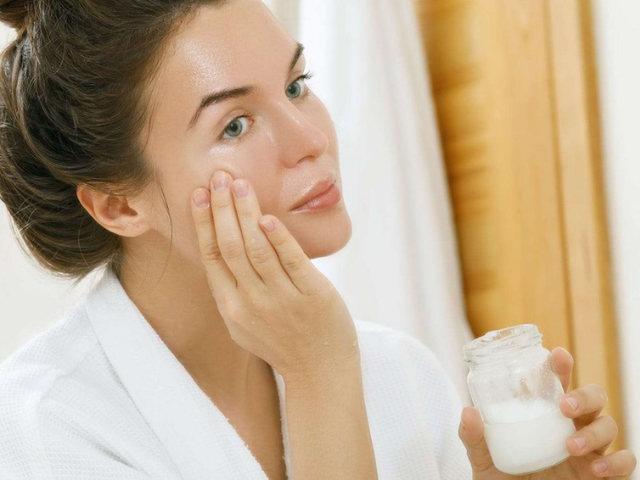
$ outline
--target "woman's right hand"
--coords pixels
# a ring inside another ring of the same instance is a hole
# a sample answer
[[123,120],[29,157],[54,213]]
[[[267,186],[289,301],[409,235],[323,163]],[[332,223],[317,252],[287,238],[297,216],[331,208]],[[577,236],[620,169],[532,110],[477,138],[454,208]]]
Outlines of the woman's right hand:
[[[205,267],[210,289],[233,340],[274,367],[285,380],[292,377],[305,378],[309,373],[326,372],[359,361],[359,349],[355,325],[345,302],[331,283],[312,263],[301,247],[282,222],[272,215],[263,216],[254,190],[247,180],[234,180],[227,172],[217,171],[211,181],[209,190],[201,188],[193,192],[191,204],[202,261]],[[244,197],[237,197],[234,187],[243,183],[247,186],[248,194]],[[215,190],[213,181],[219,178],[227,178],[227,188]],[[258,224],[264,220],[271,220],[276,229],[269,233]]]

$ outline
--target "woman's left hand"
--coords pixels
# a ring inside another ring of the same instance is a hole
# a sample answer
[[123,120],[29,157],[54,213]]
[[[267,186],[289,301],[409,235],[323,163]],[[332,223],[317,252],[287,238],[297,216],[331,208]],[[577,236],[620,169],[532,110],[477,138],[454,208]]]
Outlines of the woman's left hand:
[[[628,450],[622,450],[605,455],[606,450],[611,446],[618,434],[618,424],[609,416],[599,416],[608,401],[608,397],[602,386],[590,384],[567,393],[571,378],[574,361],[570,353],[561,347],[557,347],[551,352],[555,370],[562,384],[565,394],[560,403],[560,409],[564,416],[573,419],[577,432],[567,440],[567,447],[571,456],[565,461],[551,468],[531,474],[527,478],[531,480],[563,480],[578,479],[582,480],[602,478],[629,478],[637,464],[636,456]],[[458,433],[467,450],[467,454],[473,467],[473,480],[503,480],[521,478],[500,472],[494,465],[484,437],[484,426],[479,412],[475,407],[468,406],[463,409]],[[587,443],[581,448],[573,440],[582,436]],[[577,403],[577,409],[573,409],[566,399],[574,399]],[[595,468],[603,461],[607,468],[601,472]]]

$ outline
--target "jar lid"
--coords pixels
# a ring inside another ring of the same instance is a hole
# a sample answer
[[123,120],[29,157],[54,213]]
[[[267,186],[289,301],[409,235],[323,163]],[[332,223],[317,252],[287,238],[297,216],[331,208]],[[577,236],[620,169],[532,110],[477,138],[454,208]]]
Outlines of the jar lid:
[[497,330],[490,331],[466,344],[463,348],[464,361],[467,363],[474,363],[503,356],[511,353],[523,347],[539,344],[542,336],[539,332],[536,324],[522,324]]

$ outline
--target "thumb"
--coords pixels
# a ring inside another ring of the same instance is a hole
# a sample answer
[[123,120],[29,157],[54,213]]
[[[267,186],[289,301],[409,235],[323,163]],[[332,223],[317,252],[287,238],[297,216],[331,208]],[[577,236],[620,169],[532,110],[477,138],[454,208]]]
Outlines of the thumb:
[[472,466],[474,472],[480,472],[486,470],[494,465],[484,437],[484,425],[479,411],[475,408],[467,405],[462,411],[460,427],[459,428],[459,436],[466,448],[468,457]]

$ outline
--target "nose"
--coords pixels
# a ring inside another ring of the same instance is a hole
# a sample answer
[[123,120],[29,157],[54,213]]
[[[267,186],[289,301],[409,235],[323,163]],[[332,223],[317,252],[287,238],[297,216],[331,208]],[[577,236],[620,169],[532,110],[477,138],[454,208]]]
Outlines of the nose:
[[320,113],[312,114],[313,109],[303,110],[288,98],[283,100],[278,100],[274,106],[275,114],[273,118],[272,141],[274,147],[280,150],[280,156],[288,167],[292,167],[301,161],[306,160],[314,161],[325,153],[329,145],[329,140],[322,130],[316,125],[320,119]]

